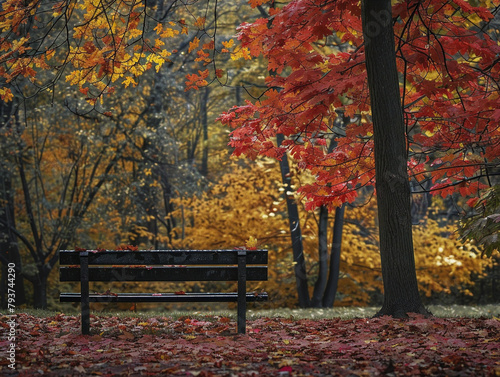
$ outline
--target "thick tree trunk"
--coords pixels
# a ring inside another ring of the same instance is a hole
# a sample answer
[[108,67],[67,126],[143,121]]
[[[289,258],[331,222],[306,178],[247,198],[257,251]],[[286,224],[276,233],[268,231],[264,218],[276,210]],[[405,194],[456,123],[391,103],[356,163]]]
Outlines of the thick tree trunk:
[[[22,271],[22,263],[16,236],[14,232],[15,226],[14,197],[14,189],[12,185],[13,172],[9,166],[9,160],[6,155],[0,155],[0,253],[2,265],[2,280],[0,283],[0,299],[2,308],[7,308],[7,295],[9,283],[8,278],[8,267],[10,263],[14,264],[16,273],[15,284],[15,303],[16,307],[26,302],[23,276],[19,273]],[[7,103],[0,101],[0,131],[12,128],[15,123],[15,114],[17,110],[14,101]],[[8,141],[0,139],[0,145],[8,149]]]
[[[280,162],[282,181],[285,186],[285,195],[287,206],[293,253],[294,266],[297,288],[299,305],[302,309],[310,306],[310,298],[308,288],[307,275],[305,266],[305,262],[302,238],[297,205],[295,199],[287,194],[291,190],[291,185],[290,170],[286,153]],[[282,134],[277,134],[277,142],[280,146],[284,138]]]
[[[0,204],[0,250],[2,266],[2,281],[0,282],[1,308],[7,308],[7,294],[10,287],[15,293],[15,302],[16,308],[26,302],[26,298],[24,284],[24,280],[22,274],[22,262],[16,237],[12,230],[15,229],[15,215],[13,206],[12,183],[10,173],[0,168],[0,203],[4,204],[2,207]],[[15,270],[14,288],[9,280],[9,266],[13,266]]]
[[380,249],[384,287],[384,303],[378,315],[406,316],[407,312],[428,313],[421,303],[418,289],[413,248],[410,203],[410,190],[407,166],[406,140],[399,88],[391,10],[391,0],[363,0],[362,4],[363,30],[365,41],[366,63],[372,111],[374,133],[377,201],[379,214]]
[[40,274],[35,282],[33,282],[34,298],[34,309],[47,309],[47,283],[48,275],[44,275]]

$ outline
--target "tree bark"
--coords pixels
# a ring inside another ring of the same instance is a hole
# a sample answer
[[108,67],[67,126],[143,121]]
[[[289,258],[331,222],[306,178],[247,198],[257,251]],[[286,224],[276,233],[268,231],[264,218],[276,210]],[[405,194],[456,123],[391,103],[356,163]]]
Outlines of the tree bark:
[[[285,153],[280,162],[280,166],[282,177],[282,181],[285,186],[285,198],[286,198],[290,229],[292,245],[294,265],[299,304],[300,308],[306,308],[310,306],[310,298],[308,288],[307,275],[305,266],[305,262],[302,238],[297,205],[295,199],[287,194],[291,190],[291,185],[290,170],[287,157]],[[280,146],[284,138],[282,134],[277,134],[277,143]]]
[[203,136],[202,151],[202,155],[201,168],[200,172],[205,178],[208,174],[208,159],[209,155],[208,132],[208,110],[209,88],[205,87],[203,95],[200,95],[200,111]]
[[4,202],[4,206],[0,206],[0,250],[2,266],[2,280],[0,284],[1,296],[1,308],[7,308],[7,295],[9,283],[8,280],[8,266],[13,262],[15,271],[14,289],[15,293],[15,302],[16,308],[26,302],[24,283],[22,273],[22,262],[16,237],[12,230],[15,229],[15,215],[13,206],[12,183],[10,172],[0,171],[0,179],[2,182],[0,185],[0,202]]
[[315,283],[313,294],[311,301],[311,307],[322,307],[323,296],[327,282],[328,276],[328,240],[327,236],[328,232],[328,221],[329,217],[328,208],[324,205],[320,207],[318,229],[318,239],[319,267],[317,279]]
[[344,222],[345,204],[340,207],[336,208],[335,214],[331,252],[330,260],[329,275],[325,290],[324,292],[322,306],[326,308],[330,308],[334,305],[340,273],[340,262],[341,248],[343,229]]
[[[26,300],[25,296],[24,281],[21,273],[22,269],[22,263],[16,236],[13,231],[15,227],[14,196],[14,189],[12,186],[13,173],[9,165],[9,160],[6,155],[0,155],[0,254],[2,265],[2,279],[0,283],[0,300],[2,308],[7,308],[8,276],[8,269],[9,263],[14,263],[16,272],[15,287],[15,303],[16,307],[24,304]],[[0,144],[8,149],[8,141],[3,139],[3,131],[13,127],[15,117],[16,107],[14,101],[7,103],[0,101],[0,134],[2,137]]]
[[34,308],[39,309],[47,309],[47,285],[48,275],[40,273],[39,272],[37,282],[32,282],[33,286]]
[[384,287],[384,303],[378,315],[390,315],[403,318],[407,313],[412,312],[428,314],[421,302],[417,282],[413,247],[410,202],[410,189],[407,168],[406,136],[400,97],[398,73],[397,69],[390,0],[362,0],[362,18],[365,43],[366,64],[372,112],[374,133],[374,147],[380,242],[380,249]]

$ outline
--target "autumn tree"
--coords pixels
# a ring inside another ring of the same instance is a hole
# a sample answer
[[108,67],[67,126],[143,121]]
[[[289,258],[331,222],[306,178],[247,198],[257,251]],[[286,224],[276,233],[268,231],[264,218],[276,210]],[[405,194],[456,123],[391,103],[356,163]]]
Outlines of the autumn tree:
[[[255,239],[259,247],[269,249],[269,280],[254,289],[264,289],[270,294],[271,300],[267,305],[273,308],[297,306],[297,299],[293,256],[289,239],[289,228],[286,200],[282,195],[288,189],[282,184],[278,164],[270,158],[260,158],[250,164],[237,159],[227,163],[226,172],[220,179],[210,184],[206,192],[199,194],[186,193],[174,199],[176,209],[172,214],[176,219],[173,242],[174,248],[207,248],[214,249],[246,245],[248,239]],[[436,298],[452,299],[458,295],[469,297],[480,286],[475,281],[484,277],[493,264],[491,260],[481,258],[472,244],[462,245],[455,235],[451,224],[445,227],[429,217],[426,222],[413,227],[413,235],[419,288],[428,303]],[[368,202],[363,205],[346,205],[345,223],[342,240],[342,252],[338,261],[340,268],[336,301],[343,306],[362,306],[378,304],[383,290],[379,249],[380,241],[376,216],[377,210],[375,200],[369,200],[372,189],[359,196]],[[299,201],[299,216],[309,292],[312,296],[315,279],[320,269],[320,255],[316,253],[319,237],[319,211],[303,211],[303,204]],[[333,227],[333,219],[329,220],[328,227]],[[438,210],[438,206],[434,205],[432,211]],[[198,289],[204,289],[200,282]]]
[[[16,223],[13,229],[26,252],[23,257],[23,266],[18,278],[24,278],[33,284],[34,307],[43,308],[47,306],[47,280],[58,259],[58,250],[67,248],[74,239],[75,233],[81,224],[86,212],[101,188],[115,168],[126,148],[125,138],[117,137],[119,130],[100,127],[93,121],[69,123],[67,119],[48,119],[39,112],[25,120],[31,126],[20,135],[15,165],[17,170],[16,178],[21,195],[16,197]],[[50,174],[54,169],[58,171],[57,175]]]
[[[199,72],[187,75],[187,87],[205,87],[211,79],[224,79],[224,73],[217,64],[218,53],[229,52],[231,59],[247,59],[261,55],[268,61],[268,70],[276,73],[266,79],[267,89],[258,102],[250,103],[222,116],[222,120],[236,128],[231,136],[236,153],[255,157],[259,154],[280,158],[286,153],[295,159],[300,167],[311,172],[317,179],[301,188],[310,209],[323,205],[333,208],[354,200],[360,187],[374,184],[375,172],[381,174],[373,157],[373,151],[379,149],[372,137],[381,121],[375,117],[376,101],[372,98],[372,114],[367,87],[373,87],[373,74],[365,75],[369,53],[367,40],[363,35],[360,6],[346,0],[323,2],[297,0],[271,9],[272,27],[266,18],[241,26],[239,37],[241,45],[216,40],[217,17],[208,20],[206,15],[181,2],[96,3],[88,1],[48,3],[41,0],[27,4],[8,0],[2,6],[1,45],[2,59],[0,96],[5,101],[33,96],[42,91],[57,93],[56,87],[62,77],[86,99],[86,107],[71,108],[81,114],[96,110],[110,117],[105,100],[116,91],[117,84],[134,88],[143,75],[153,69],[158,70],[183,54],[182,46],[189,44],[188,52],[196,52]],[[496,87],[498,72],[497,55],[500,47],[488,36],[492,2],[480,1],[473,6],[462,0],[448,1],[443,4],[427,1],[396,1],[391,14],[368,14],[369,20],[365,23],[364,34],[375,40],[388,35],[380,32],[394,26],[396,60],[406,137],[409,173],[417,183],[432,180],[432,190],[446,195],[458,189],[461,195],[473,194],[483,187],[481,178],[490,174],[488,169],[498,155],[498,97]],[[326,148],[333,135],[332,126],[339,109],[359,120],[348,125],[345,136],[331,152]],[[280,146],[274,144],[277,133],[285,137]],[[188,26],[192,24],[202,34],[191,35]],[[160,103],[150,103],[161,112],[165,109]],[[154,110],[146,123],[155,124]],[[259,6],[267,1],[251,1],[252,6]],[[212,32],[206,27],[207,21],[213,25]]]
[[[119,103],[124,95],[130,102],[135,104],[135,111],[141,114],[134,124],[134,143],[139,154],[135,157],[131,187],[133,206],[121,209],[130,217],[137,217],[134,229],[129,232],[130,242],[137,244],[141,243],[155,248],[168,247],[172,242],[172,230],[176,225],[176,218],[170,215],[174,208],[173,199],[178,196],[183,196],[201,192],[206,184],[206,179],[215,179],[220,164],[216,161],[228,154],[226,131],[213,121],[217,114],[228,105],[227,89],[218,85],[208,86],[199,91],[185,91],[185,74],[197,68],[203,69],[207,62],[218,67],[230,67],[232,60],[226,55],[214,62],[209,58],[215,54],[215,36],[219,38],[229,31],[225,23],[233,19],[237,13],[238,4],[222,4],[213,12],[207,3],[205,8],[201,5],[192,15],[196,20],[197,28],[195,32],[180,41],[177,59],[152,72],[145,73],[135,88],[142,94],[138,97],[123,91],[120,100],[110,102],[115,110],[112,117],[114,123],[129,115],[129,109]],[[201,43],[212,52],[205,54],[196,54],[195,49]]]
[[[277,73],[266,78],[267,89],[257,101],[235,108],[221,116],[221,120],[234,128],[231,143],[237,155],[244,154],[252,158],[261,155],[279,158],[288,152],[304,170],[309,170],[317,180],[300,188],[311,209],[324,204],[332,208],[354,200],[359,187],[376,184],[381,207],[380,222],[385,224],[381,230],[381,247],[387,298],[381,314],[401,315],[408,311],[424,312],[417,291],[411,237],[411,224],[408,175],[425,187],[424,181],[432,180],[431,192],[446,196],[458,190],[462,196],[477,195],[498,155],[499,138],[498,127],[498,45],[488,34],[494,2],[487,1],[471,3],[461,0],[442,2],[426,1],[398,1],[391,7],[389,2],[366,1],[362,11],[358,4],[347,1],[318,2],[297,0],[283,5],[271,7],[272,27],[265,18],[240,26],[239,41],[246,54],[256,57],[261,55],[267,58],[269,70]],[[339,108],[361,120],[347,125],[346,135],[330,153],[326,147],[333,134],[331,124]],[[282,144],[277,146],[273,140],[278,133],[286,136]],[[340,36],[340,45],[332,36]],[[392,194],[400,198],[394,202]]]
[[[119,157],[120,149],[108,161],[102,154],[102,145],[90,152],[89,143],[96,138],[82,139],[78,137],[89,130],[75,131],[76,140],[61,132],[58,136],[43,121],[35,126],[32,120],[40,114],[18,114],[18,105],[24,103],[23,109],[30,109],[34,102],[23,102],[46,92],[52,93],[52,100],[61,99],[74,111],[84,114],[93,109],[103,112],[102,99],[113,92],[115,84],[134,85],[136,78],[150,68],[160,68],[173,52],[161,48],[165,40],[187,32],[186,22],[180,17],[176,21],[164,20],[164,25],[152,19],[145,3],[98,3],[86,1],[52,3],[41,0],[29,2],[8,1],[2,2],[0,34],[0,96],[5,103],[14,104],[11,112],[19,123],[10,128],[14,132],[3,132],[7,129],[2,127],[2,146],[13,146],[10,158],[6,160],[10,173],[16,172],[17,178],[9,177],[13,190],[22,190],[22,199],[9,197],[6,203],[23,203],[23,211],[16,211],[4,206],[3,214],[16,216],[2,222],[2,240],[6,237],[10,245],[22,245],[33,262],[22,266],[18,260],[16,266],[21,282],[23,276],[34,285],[35,307],[46,306],[46,280],[57,259],[57,250],[70,241],[84,214]],[[60,96],[60,88],[64,81],[76,88],[87,103],[83,106],[68,95]],[[54,186],[49,166],[58,161],[67,168]],[[68,155],[59,160],[54,151],[56,141],[62,142],[62,151],[69,150]],[[152,41],[143,36],[143,30],[152,31],[157,35]],[[105,138],[113,133],[102,128],[95,133]],[[3,265],[9,260],[2,252],[1,258]],[[58,202],[54,207],[44,208],[54,200]]]
[[[207,84],[209,77],[205,66],[215,54],[217,37],[224,34],[228,24],[233,28],[237,16],[240,23],[246,16],[238,15],[239,4],[215,7],[208,2],[200,1],[194,3],[154,1],[127,3],[103,3],[87,1],[49,3],[41,0],[31,2],[26,6],[16,1],[7,1],[2,5],[0,94],[5,103],[25,103],[26,113],[19,114],[19,134],[5,133],[21,160],[9,160],[10,168],[18,169],[15,183],[24,191],[24,198],[17,196],[13,202],[25,204],[26,209],[16,208],[17,226],[13,221],[1,228],[3,234],[14,234],[23,240],[25,270],[19,262],[20,273],[35,285],[36,306],[45,306],[46,279],[57,259],[57,249],[80,240],[91,241],[107,240],[106,235],[95,236],[95,229],[120,229],[120,234],[114,234],[113,240],[132,240],[159,247],[169,244],[174,222],[169,214],[173,209],[171,202],[176,190],[200,189],[198,168],[205,174],[209,173],[209,147],[221,149],[223,132],[214,135],[211,121],[222,108],[214,109],[224,103],[224,88],[204,89],[202,94],[184,91],[185,76],[190,70],[207,72],[200,85]],[[54,108],[63,115],[68,123],[66,133],[60,119],[54,119]],[[61,177],[56,177],[50,168],[56,160],[60,163]],[[195,53],[199,43],[211,50],[207,55]],[[77,121],[64,107],[83,118]],[[231,58],[225,57],[216,63],[220,66]],[[36,148],[43,139],[43,153]],[[91,237],[84,237],[82,230],[89,230]],[[68,151],[68,156],[58,155],[58,151]],[[101,191],[112,196],[102,198]],[[51,228],[48,223],[60,224]],[[218,165],[210,162],[210,169]]]
[[384,302],[379,314],[403,317],[409,312],[428,313],[421,303],[418,287],[415,266],[412,236],[412,228],[410,204],[410,188],[407,167],[408,159],[403,114],[401,106],[392,21],[391,0],[381,1],[364,0],[362,4],[363,36],[364,38],[367,74],[373,123],[375,170],[380,236],[380,248],[382,271],[384,286]]

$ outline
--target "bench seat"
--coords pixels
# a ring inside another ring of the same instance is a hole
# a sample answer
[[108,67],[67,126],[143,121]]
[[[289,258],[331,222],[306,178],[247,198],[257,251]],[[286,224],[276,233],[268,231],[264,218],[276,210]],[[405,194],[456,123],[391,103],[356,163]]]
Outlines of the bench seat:
[[[89,301],[92,302],[153,302],[224,302],[238,302],[238,294],[235,292],[222,293],[186,293],[182,294],[168,293],[129,293],[107,294],[99,294],[97,293],[89,294]],[[60,302],[81,302],[81,293],[60,293]],[[268,295],[266,292],[254,293],[246,293],[246,301],[251,302],[264,301],[268,300]]]

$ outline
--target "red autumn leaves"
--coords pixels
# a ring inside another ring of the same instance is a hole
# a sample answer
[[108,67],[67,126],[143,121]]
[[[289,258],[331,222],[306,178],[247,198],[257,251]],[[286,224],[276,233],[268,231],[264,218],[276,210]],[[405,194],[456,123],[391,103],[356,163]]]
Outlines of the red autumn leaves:
[[[4,362],[0,361],[3,375],[32,375],[41,373],[56,376],[78,374],[112,376],[162,374],[173,375],[216,376],[285,375],[301,376],[322,375],[379,375],[383,374],[444,376],[449,375],[494,376],[500,374],[500,321],[496,319],[447,319],[412,316],[407,320],[399,320],[388,317],[350,320],[330,319],[310,320],[306,319],[262,318],[248,322],[248,335],[237,336],[235,321],[225,317],[213,316],[198,318],[183,317],[178,319],[163,317],[137,318],[93,317],[93,335],[81,336],[79,316],[60,315],[44,318],[40,318],[25,314],[17,314],[16,372],[10,372]],[[5,340],[1,339],[0,346],[5,349]],[[7,317],[1,317],[0,323],[5,323]]]
[[[356,197],[356,188],[374,184],[373,136],[365,64],[364,42],[359,3],[345,0],[330,2],[295,0],[268,10],[270,16],[240,26],[238,37],[242,45],[253,57],[262,56],[267,61],[269,74],[265,81],[268,88],[259,99],[231,109],[218,119],[233,128],[230,144],[237,156],[243,154],[251,158],[261,155],[279,159],[286,152],[293,156],[302,170],[309,171],[315,178],[314,182],[304,184],[298,190],[307,198],[309,210],[324,204],[334,207],[344,202],[352,202]],[[497,41],[486,32],[494,8],[474,7],[462,0],[443,2],[426,0],[397,2],[392,10],[401,96],[407,130],[409,174],[418,182],[432,180],[432,191],[445,197],[457,191],[463,196],[474,195],[485,186],[482,178],[488,174],[485,167],[500,154],[500,133],[498,125],[500,98],[496,84],[500,77],[500,65],[497,58],[500,51]],[[350,118],[344,135],[336,134],[335,123],[339,110]],[[285,135],[285,142],[276,146],[276,134]],[[332,151],[327,147],[335,136],[337,145]],[[475,25],[486,25],[479,30]]]

